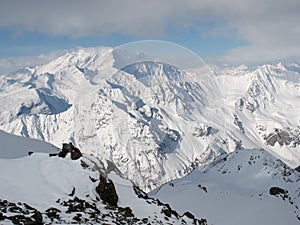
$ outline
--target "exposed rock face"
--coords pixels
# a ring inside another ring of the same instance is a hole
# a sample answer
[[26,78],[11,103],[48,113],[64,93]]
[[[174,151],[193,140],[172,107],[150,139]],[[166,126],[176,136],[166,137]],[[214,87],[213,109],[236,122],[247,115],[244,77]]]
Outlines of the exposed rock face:
[[287,132],[280,129],[276,129],[275,128],[274,133],[270,133],[265,139],[268,145],[274,146],[276,142],[278,142],[280,146],[287,145],[289,145],[290,144],[292,140],[290,136]]
[[242,133],[246,133],[245,132],[242,121],[239,119],[237,115],[234,115],[234,124],[237,128],[238,126],[238,128]]
[[277,143],[276,142],[281,146],[285,145],[289,145],[292,144],[292,147],[295,147],[300,144],[300,133],[297,129],[292,132],[293,131],[285,131],[281,129],[275,128],[273,132],[263,138],[265,139],[267,144],[273,146]]
[[100,175],[100,182],[98,186],[97,185],[96,190],[102,200],[112,206],[117,206],[118,198],[118,196],[116,192],[115,187],[113,183],[110,179],[107,180],[104,176]]
[[198,124],[198,125],[194,127],[194,129],[193,136],[196,137],[202,137],[210,135],[214,129],[211,127],[204,124]]
[[63,145],[62,149],[58,154],[58,156],[64,158],[69,153],[71,154],[71,158],[72,160],[76,160],[80,158],[82,155],[79,149],[75,147],[74,147],[72,143],[63,143]]

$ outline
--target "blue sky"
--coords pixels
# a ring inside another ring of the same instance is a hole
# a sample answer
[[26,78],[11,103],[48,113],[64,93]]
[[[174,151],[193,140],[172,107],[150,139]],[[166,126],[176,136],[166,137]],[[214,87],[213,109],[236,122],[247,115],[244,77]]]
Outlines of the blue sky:
[[241,64],[283,61],[299,61],[300,51],[300,13],[300,2],[296,0],[288,0],[284,1],[272,0],[259,1],[255,0],[236,1],[232,0],[194,0],[186,1],[172,0],[158,1],[130,0],[124,1],[112,0],[108,1],[96,0],[54,0],[50,1],[36,0],[19,1],[15,0],[1,0],[0,5],[0,58],[27,56],[47,53],[53,51],[80,47],[109,46],[113,47],[133,41],[150,39],[170,41],[188,48],[200,55],[204,59],[217,63]]
[[[132,35],[124,35],[116,33],[108,35],[102,37],[93,35],[75,38],[73,37],[58,35],[49,35],[37,32],[29,32],[16,36],[13,30],[4,28],[0,29],[0,57],[9,57],[34,55],[62,49],[72,49],[78,47],[109,46],[115,47],[130,42],[143,40],[147,39]],[[155,37],[155,39],[160,40],[169,41],[183,46],[192,50],[203,57],[215,57],[224,54],[233,48],[246,44],[246,42],[233,37],[201,37],[196,30],[183,31],[179,34],[171,30],[168,34],[161,37]],[[151,40],[154,37],[148,36]]]

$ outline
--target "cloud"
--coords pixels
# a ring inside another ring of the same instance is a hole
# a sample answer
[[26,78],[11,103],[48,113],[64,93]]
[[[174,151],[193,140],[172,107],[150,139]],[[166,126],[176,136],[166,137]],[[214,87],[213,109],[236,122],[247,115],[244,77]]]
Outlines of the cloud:
[[[105,1],[97,0],[69,0],[63,1],[53,0],[49,1],[33,0],[22,1],[9,0],[1,2],[0,13],[0,26],[14,30],[17,36],[24,32],[38,32],[53,35],[58,35],[71,37],[100,36],[107,36],[117,33],[144,38],[163,38],[168,36],[173,30],[178,28],[187,34],[192,29],[198,31],[200,35],[207,38],[209,35],[229,37],[236,34],[237,38],[250,44],[233,49],[221,59],[227,61],[271,59],[279,59],[288,56],[300,57],[300,51],[299,43],[300,37],[300,0],[267,0],[263,1],[253,0],[238,1],[234,0],[192,0],[188,1],[172,0],[161,1],[157,0],[146,1],[140,0],[130,0],[126,1],[116,0]],[[203,26],[203,24],[211,24],[211,26]]]
[[10,72],[29,66],[34,66],[41,65],[45,64],[58,57],[66,53],[68,51],[66,50],[60,50],[58,51],[54,51],[46,54],[42,54],[33,56],[11,57],[7,58],[0,58],[0,74],[4,74]]

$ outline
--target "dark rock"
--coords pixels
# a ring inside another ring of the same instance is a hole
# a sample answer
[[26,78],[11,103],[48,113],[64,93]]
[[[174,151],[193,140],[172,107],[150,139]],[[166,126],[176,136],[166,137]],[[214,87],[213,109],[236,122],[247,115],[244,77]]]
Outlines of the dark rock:
[[166,215],[167,217],[171,217],[172,213],[171,210],[167,208],[163,208],[161,212],[162,213]]
[[85,210],[85,204],[84,200],[78,199],[76,196],[75,199],[74,199],[76,203],[77,204],[70,204],[68,210],[67,209],[66,213],[77,212],[81,212]]
[[142,222],[146,224],[147,222],[148,224],[148,218],[144,218],[143,217]]
[[279,187],[271,187],[269,191],[270,195],[281,195],[279,194],[286,195],[288,192],[287,191]]
[[128,207],[122,208],[123,207],[118,207],[119,212],[121,212],[122,213],[124,217],[134,217],[134,214],[132,213],[132,209]]
[[299,144],[300,139],[299,134],[291,132],[292,131],[285,131],[281,129],[275,128],[274,131],[267,136],[264,137],[265,140],[268,145],[274,146],[276,143],[277,142],[280,146],[293,144],[294,148],[295,147]]
[[68,153],[72,154],[71,155],[71,159],[73,160],[76,160],[80,158],[82,155],[79,149],[75,147],[74,147],[72,143],[63,143],[63,145],[62,149],[58,154],[59,157],[65,158]]
[[9,208],[9,211],[12,212],[16,212],[16,213],[20,211],[20,208],[16,206],[13,206]]
[[94,183],[98,180],[96,179],[95,179],[89,176],[90,180]]
[[59,219],[59,213],[60,213],[62,212],[58,209],[52,207],[52,208],[47,209],[45,212],[48,217],[53,221],[53,219]]
[[41,213],[42,212],[36,211],[32,217],[36,223],[36,225],[40,225],[43,224],[43,217]]
[[58,158],[59,157],[65,158],[68,152],[68,151],[63,148],[58,154]]
[[191,219],[195,219],[195,216],[189,212],[186,212],[182,215],[185,216]]
[[237,115],[234,115],[234,125],[237,126],[242,133],[246,133],[245,132],[242,121],[241,122]]
[[27,218],[23,215],[13,215],[15,216],[6,217],[13,222],[15,224],[23,224],[26,220],[27,222]]
[[300,172],[300,165],[294,169],[297,170],[295,171]]
[[100,182],[98,186],[96,187],[96,191],[99,195],[101,200],[102,200],[112,206],[117,206],[118,198],[118,196],[116,192],[115,187],[112,181],[108,179],[108,181],[104,176],[100,175]]
[[4,216],[2,212],[0,212],[0,221],[3,220],[7,219],[6,218],[5,214]]
[[58,153],[49,153],[49,157],[59,156],[58,155]]
[[139,197],[137,198],[149,199],[149,196],[146,194],[148,193],[146,193],[138,187],[137,186],[133,186],[133,188],[135,192],[135,194]]
[[207,193],[207,188],[203,186],[200,184],[197,186],[203,190],[203,191]]
[[29,151],[28,154],[29,156],[33,154],[35,152]]
[[62,151],[67,152],[71,152],[71,151],[74,147],[72,143],[70,142],[68,143],[63,143]]
[[161,212],[162,213],[164,213],[167,217],[171,217],[172,215],[176,217],[178,220],[180,217],[178,213],[176,213],[178,212],[172,209],[171,208],[169,205],[170,204],[161,204],[164,206]]
[[74,147],[71,151],[70,154],[71,152],[71,158],[72,160],[76,160],[80,158],[82,155],[82,154],[78,148]]
[[207,220],[202,218],[203,219],[198,219],[198,224],[201,225],[208,225]]
[[80,214],[75,214],[77,215],[73,217],[73,221],[74,220],[78,222],[81,222],[82,221],[82,217],[81,219],[82,215]]
[[72,192],[68,195],[72,197],[73,195],[74,197],[75,191],[75,187],[73,187]]
[[87,169],[89,167],[87,163],[82,160],[81,159],[81,164],[82,168]]
[[65,158],[67,154],[71,152],[72,148],[74,147],[72,143],[63,143],[63,145],[62,149],[58,154],[59,157]]

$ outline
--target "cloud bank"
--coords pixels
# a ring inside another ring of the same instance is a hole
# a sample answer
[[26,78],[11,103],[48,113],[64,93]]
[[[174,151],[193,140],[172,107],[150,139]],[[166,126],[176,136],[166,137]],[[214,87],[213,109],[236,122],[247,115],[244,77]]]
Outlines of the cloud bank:
[[0,58],[0,75],[4,74],[21,69],[28,66],[34,66],[41,65],[45,64],[58,57],[66,53],[68,51],[66,50],[60,50],[58,51],[54,51],[49,53],[36,55],[32,56],[12,57],[4,58]]
[[52,35],[66,36],[74,38],[92,36],[107,36],[118,33],[143,38],[164,38],[171,34],[173,29],[188,33],[191,29],[206,37],[214,37],[219,36],[229,38],[235,35],[237,39],[245,41],[247,45],[233,49],[221,58],[222,60],[232,62],[246,61],[275,60],[286,58],[299,58],[300,54],[300,0],[267,0],[263,1],[253,0],[236,1],[232,0],[195,0],[185,1],[175,0],[153,1],[135,0],[122,1],[114,0],[107,1],[97,0],[67,0],[63,1],[53,0],[49,1],[37,0],[18,1],[14,0],[5,0],[0,2],[0,27],[13,30],[16,36],[28,32],[37,32]]

